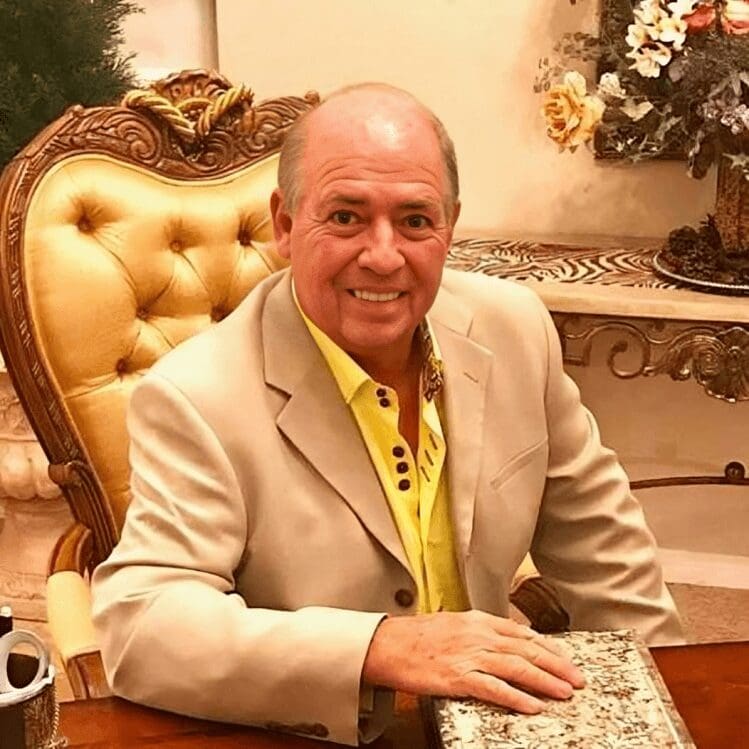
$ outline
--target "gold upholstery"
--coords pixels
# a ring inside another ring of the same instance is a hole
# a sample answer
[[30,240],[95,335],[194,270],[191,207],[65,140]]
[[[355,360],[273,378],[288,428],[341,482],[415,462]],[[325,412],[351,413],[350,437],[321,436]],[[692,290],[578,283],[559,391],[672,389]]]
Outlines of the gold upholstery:
[[256,283],[280,266],[280,260],[269,247],[272,236],[267,205],[276,180],[277,154],[227,176],[198,183],[182,182],[98,155],[81,155],[59,162],[44,176],[34,193],[27,212],[24,255],[30,310],[40,352],[53,372],[61,398],[109,502],[117,529],[121,527],[129,500],[127,450],[124,415],[134,383],[161,355],[189,336],[226,316]]

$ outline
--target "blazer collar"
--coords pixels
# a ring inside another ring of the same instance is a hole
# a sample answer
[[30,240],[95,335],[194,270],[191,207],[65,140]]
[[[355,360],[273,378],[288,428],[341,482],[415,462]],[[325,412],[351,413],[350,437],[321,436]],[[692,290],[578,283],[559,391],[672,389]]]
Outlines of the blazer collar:
[[267,384],[284,392],[290,397],[276,418],[277,426],[320,474],[340,495],[372,535],[409,571],[410,566],[389,508],[367,450],[351,411],[342,398],[336,382],[294,303],[291,290],[290,273],[286,271],[286,277],[269,292],[262,318],[262,330],[265,359],[265,377]]
[[[386,500],[353,416],[341,396],[334,378],[293,302],[290,271],[286,270],[267,298],[262,319],[266,383],[286,393],[289,399],[277,417],[277,426],[332,487],[342,496],[364,525],[407,570],[409,565]],[[443,397],[448,449],[448,478],[457,554],[462,574],[470,540],[476,484],[480,467],[485,395],[493,354],[468,338],[473,314],[459,299],[442,288],[429,314],[444,362],[445,380]]]

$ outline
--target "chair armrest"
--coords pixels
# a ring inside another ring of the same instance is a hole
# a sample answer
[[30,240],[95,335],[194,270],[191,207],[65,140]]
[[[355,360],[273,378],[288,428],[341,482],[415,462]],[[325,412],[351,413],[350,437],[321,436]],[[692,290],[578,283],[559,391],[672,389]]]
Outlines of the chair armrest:
[[568,631],[570,622],[569,616],[562,606],[555,589],[551,584],[541,577],[530,556],[526,555],[512,581],[510,593],[510,601],[529,621],[531,626],[537,631],[543,633],[551,633]]
[[47,580],[47,606],[48,622],[53,642],[59,652],[76,700],[108,696],[112,693],[107,683],[91,617],[91,598],[89,586],[80,574],[70,569],[52,574]]

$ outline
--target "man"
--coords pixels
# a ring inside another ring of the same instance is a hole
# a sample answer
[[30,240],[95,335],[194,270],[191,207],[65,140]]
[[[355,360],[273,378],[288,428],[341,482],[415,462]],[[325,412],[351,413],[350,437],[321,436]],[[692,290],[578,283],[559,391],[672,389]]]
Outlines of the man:
[[460,208],[453,146],[438,120],[408,94],[384,85],[367,85],[339,91],[300,122],[286,140],[271,208],[278,250],[292,267],[262,283],[223,323],[183,344],[156,364],[133,394],[130,419],[133,500],[119,547],[94,575],[95,615],[107,674],[116,692],[137,701],[199,716],[269,726],[353,744],[378,732],[392,690],[479,697],[528,713],[543,709],[539,695],[564,700],[585,683],[582,672],[543,638],[506,618],[511,577],[529,548],[540,570],[555,584],[576,628],[636,627],[650,643],[678,640],[679,624],[655,561],[653,540],[614,455],[601,447],[596,426],[563,370],[555,330],[540,301],[524,287],[480,276],[442,271]]

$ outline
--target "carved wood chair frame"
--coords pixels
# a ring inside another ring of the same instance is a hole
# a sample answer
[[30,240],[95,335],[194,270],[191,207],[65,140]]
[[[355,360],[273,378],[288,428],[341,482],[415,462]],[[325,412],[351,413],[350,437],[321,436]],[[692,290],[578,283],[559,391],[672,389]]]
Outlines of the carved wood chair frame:
[[[24,217],[31,198],[42,176],[58,162],[76,154],[103,154],[168,177],[195,180],[229,175],[279,151],[286,132],[299,115],[319,103],[319,96],[312,91],[304,97],[283,97],[253,105],[251,91],[243,86],[233,88],[228,80],[215,72],[194,70],[175,74],[154,84],[151,91],[135,92],[128,107],[121,105],[90,108],[75,105],[38,135],[4,170],[0,182],[0,345],[9,374],[32,427],[49,460],[49,477],[60,486],[75,522],[55,546],[48,571],[74,570],[84,574],[108,556],[119,536],[104,493],[73,424],[68,417],[53,377],[38,349],[24,277]],[[192,113],[191,108],[202,99],[213,105]]]

